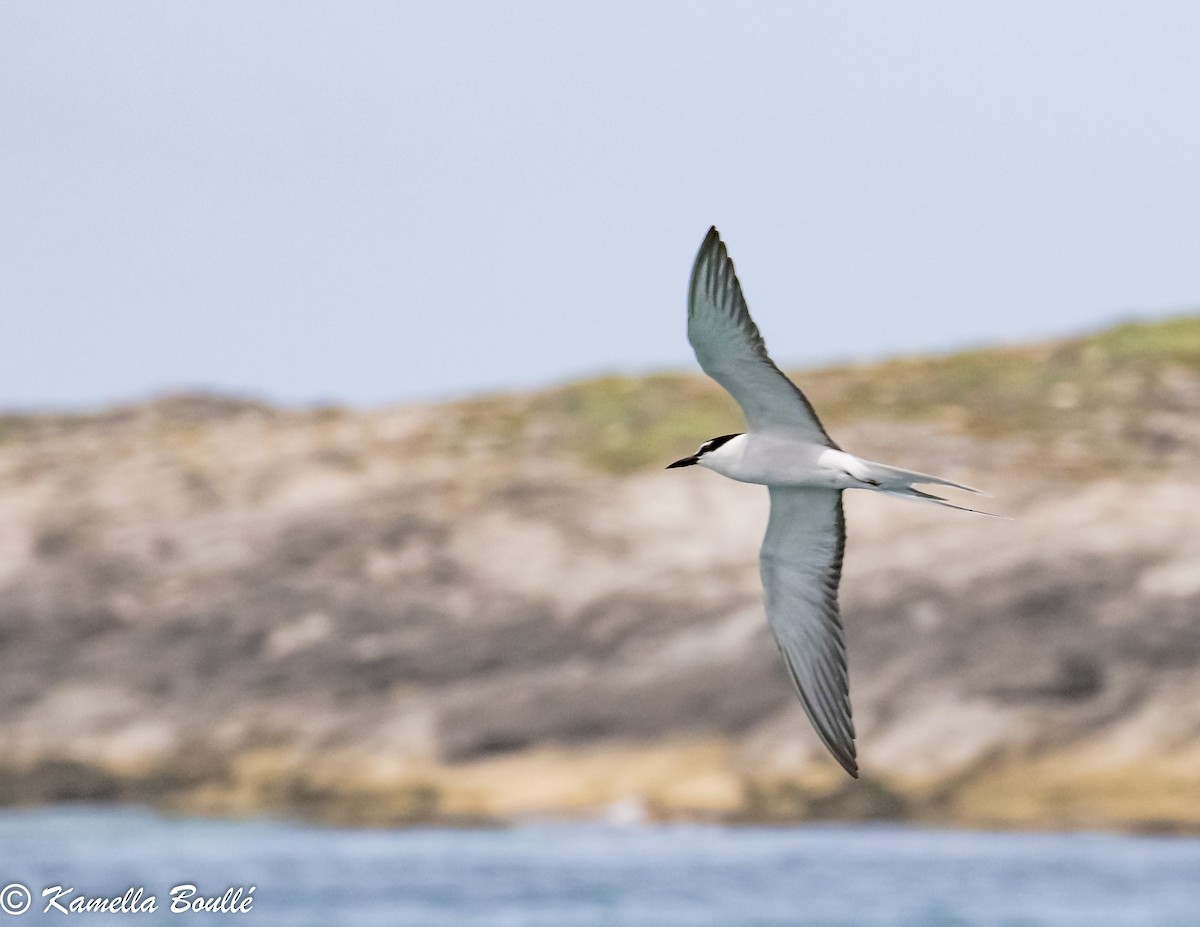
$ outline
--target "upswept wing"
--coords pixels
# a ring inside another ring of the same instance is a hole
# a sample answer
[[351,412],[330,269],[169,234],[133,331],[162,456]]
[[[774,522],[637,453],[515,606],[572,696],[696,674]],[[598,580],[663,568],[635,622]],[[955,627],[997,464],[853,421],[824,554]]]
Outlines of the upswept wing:
[[770,487],[770,515],[760,560],[768,620],[805,711],[824,744],[850,775],[857,778],[855,735],[851,714],[845,646],[837,599],[845,542],[845,524],[840,491],[814,488]]
[[816,443],[836,448],[804,394],[785,376],[768,356],[762,336],[751,318],[732,261],[714,226],[705,237],[694,263],[689,292],[688,337],[703,370],[730,393],[742,409],[751,431],[788,431]]

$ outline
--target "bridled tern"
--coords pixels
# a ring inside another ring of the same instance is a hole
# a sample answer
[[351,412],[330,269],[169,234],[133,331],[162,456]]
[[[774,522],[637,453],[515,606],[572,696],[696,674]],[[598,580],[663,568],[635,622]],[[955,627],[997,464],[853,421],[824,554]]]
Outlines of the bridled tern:
[[977,493],[981,491],[951,481],[862,459],[841,450],[825,431],[807,397],[774,365],[748,309],[731,259],[714,226],[703,240],[692,270],[688,306],[688,337],[702,369],[733,396],[745,414],[747,433],[717,436],[703,443],[694,454],[670,464],[667,469],[698,465],[739,481],[767,485],[770,496],[770,515],[759,559],[767,617],[799,699],[822,742],[851,777],[858,774],[843,631],[837,597],[846,539],[841,491],[855,487],[975,512],[916,488],[914,484],[934,484]]

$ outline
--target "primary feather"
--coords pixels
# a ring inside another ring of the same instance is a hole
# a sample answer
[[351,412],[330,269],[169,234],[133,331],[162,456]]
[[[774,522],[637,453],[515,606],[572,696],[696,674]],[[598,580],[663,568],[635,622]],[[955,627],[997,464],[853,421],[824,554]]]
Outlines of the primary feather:
[[780,430],[798,433],[811,440],[829,447],[837,447],[825,431],[811,405],[801,391],[781,372],[768,355],[764,341],[750,315],[732,261],[714,226],[704,239],[694,264],[689,292],[688,337],[702,369],[732,395],[744,412],[750,429],[761,432]]

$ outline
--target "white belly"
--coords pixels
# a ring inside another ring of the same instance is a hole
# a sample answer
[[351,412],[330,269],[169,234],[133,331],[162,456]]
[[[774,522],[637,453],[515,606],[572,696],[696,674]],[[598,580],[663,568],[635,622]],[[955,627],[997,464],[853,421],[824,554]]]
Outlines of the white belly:
[[855,476],[858,460],[850,454],[813,444],[769,436],[753,435],[726,454],[705,455],[700,464],[732,479],[755,484],[805,486],[827,488],[846,488],[863,485]]

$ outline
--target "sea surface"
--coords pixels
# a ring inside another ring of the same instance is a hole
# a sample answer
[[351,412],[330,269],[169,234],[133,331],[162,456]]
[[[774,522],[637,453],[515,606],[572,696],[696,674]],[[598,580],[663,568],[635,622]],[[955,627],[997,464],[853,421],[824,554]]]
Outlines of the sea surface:
[[[268,821],[232,822],[166,817],[141,809],[56,808],[0,811],[0,902],[15,910],[28,900],[28,911],[10,919],[0,912],[0,926],[13,923],[273,925],[428,927],[861,927],[1197,927],[1200,923],[1200,839],[1082,833],[1023,835],[881,826],[810,826],[790,828],[624,827],[597,825],[529,825],[500,830],[349,830]],[[138,897],[142,905],[153,894],[156,911],[67,914],[43,910],[49,897],[68,910],[72,899]],[[248,912],[171,913],[172,888],[195,884],[192,899],[225,897],[226,909],[252,899]]]

